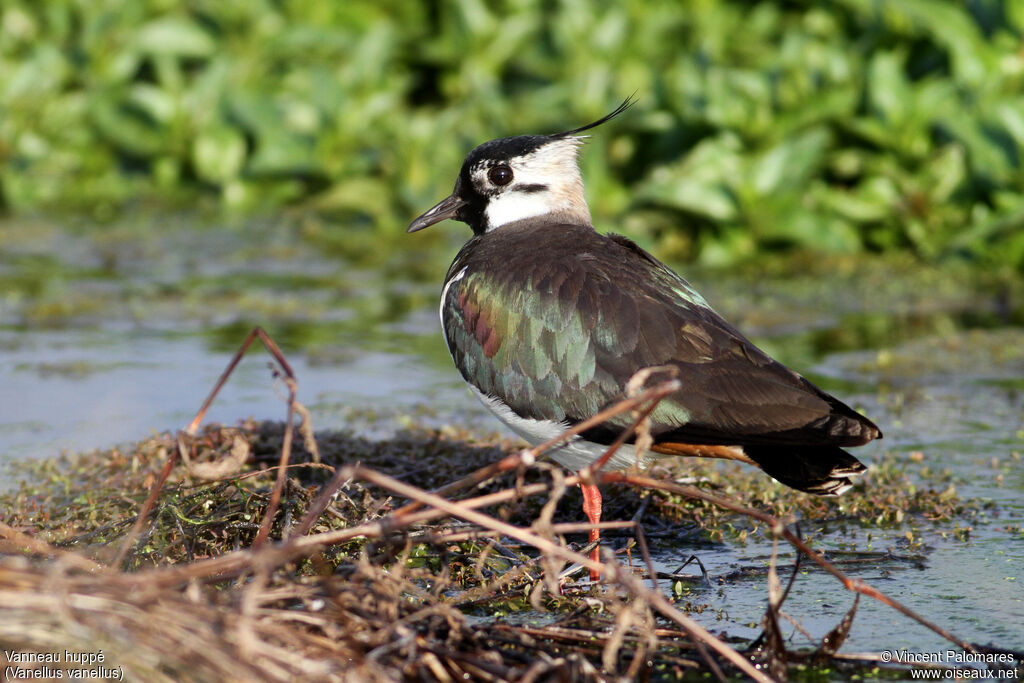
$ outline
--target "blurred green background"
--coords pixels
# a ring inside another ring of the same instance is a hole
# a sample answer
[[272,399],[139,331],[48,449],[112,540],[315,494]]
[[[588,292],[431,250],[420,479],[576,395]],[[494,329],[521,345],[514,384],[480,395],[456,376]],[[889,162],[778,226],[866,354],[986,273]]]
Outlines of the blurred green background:
[[773,251],[910,252],[925,263],[956,259],[1014,272],[1024,264],[1024,3],[1008,0],[669,1],[626,3],[573,0],[435,0],[427,2],[364,0],[5,0],[0,11],[0,211],[16,215],[58,211],[84,214],[101,223],[138,207],[183,207],[245,215],[298,211],[346,230],[315,232],[318,239],[383,250],[395,249],[409,219],[449,192],[465,153],[483,140],[510,134],[554,132],[597,118],[634,91],[639,101],[627,114],[594,135],[582,162],[597,227],[626,232],[670,260],[725,265]]

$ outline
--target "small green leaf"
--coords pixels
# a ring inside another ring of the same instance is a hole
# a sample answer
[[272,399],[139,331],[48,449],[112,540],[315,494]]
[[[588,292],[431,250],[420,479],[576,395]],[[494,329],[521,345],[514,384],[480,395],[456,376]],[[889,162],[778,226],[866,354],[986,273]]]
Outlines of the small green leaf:
[[190,18],[170,16],[149,22],[139,29],[136,39],[137,49],[146,54],[196,58],[210,56],[216,49],[216,44],[209,34]]
[[217,126],[201,132],[194,141],[192,151],[192,159],[196,174],[205,181],[216,184],[224,184],[238,176],[246,159],[246,144],[242,135],[236,130],[227,126]]
[[871,104],[889,126],[898,126],[906,120],[910,103],[912,99],[910,88],[903,71],[903,57],[893,52],[877,53],[870,62],[868,78]]
[[759,195],[771,194],[783,188],[794,189],[805,184],[820,167],[827,147],[830,142],[830,136],[825,128],[815,128],[801,135],[785,140],[759,157],[753,164],[750,182],[755,193]]

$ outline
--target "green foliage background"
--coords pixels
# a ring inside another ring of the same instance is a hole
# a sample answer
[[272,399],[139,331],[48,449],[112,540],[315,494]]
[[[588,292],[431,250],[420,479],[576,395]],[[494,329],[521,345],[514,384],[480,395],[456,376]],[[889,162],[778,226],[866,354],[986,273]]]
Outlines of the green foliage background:
[[662,1],[626,3],[573,0],[433,0],[429,2],[364,0],[5,0],[0,9],[0,209],[10,213],[60,209],[107,216],[152,199],[161,205],[214,206],[248,213],[295,206],[388,246],[400,237],[409,219],[449,192],[465,152],[486,139],[511,134],[558,131],[597,118],[635,91],[638,105],[594,136],[582,160],[596,223],[639,237],[666,257],[724,264],[770,250],[795,248],[829,252],[910,250],[926,261],[966,257],[985,265],[1019,268],[1024,262],[1024,3],[1007,0]]

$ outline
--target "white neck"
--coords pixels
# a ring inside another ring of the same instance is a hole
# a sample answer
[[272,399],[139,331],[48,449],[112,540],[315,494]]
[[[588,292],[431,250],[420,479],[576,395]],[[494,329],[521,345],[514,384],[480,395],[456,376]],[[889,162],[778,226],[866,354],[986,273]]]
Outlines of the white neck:
[[560,219],[588,223],[592,220],[585,201],[574,201],[570,198],[556,196],[551,191],[529,192],[511,192],[492,198],[485,211],[488,232],[513,222],[542,215],[557,215]]

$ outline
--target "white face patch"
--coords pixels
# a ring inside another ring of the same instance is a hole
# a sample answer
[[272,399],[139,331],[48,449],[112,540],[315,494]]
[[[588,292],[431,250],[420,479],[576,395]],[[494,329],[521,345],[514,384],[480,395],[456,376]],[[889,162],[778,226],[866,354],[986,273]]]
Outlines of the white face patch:
[[496,196],[490,200],[485,211],[488,227],[488,232],[507,224],[528,218],[553,213],[564,208],[557,206],[549,191],[531,192],[533,193],[517,192],[513,188],[504,194]]
[[516,221],[543,215],[558,214],[565,218],[572,218],[590,223],[590,216],[584,195],[583,184],[577,161],[577,153],[583,139],[576,137],[569,137],[554,140],[526,155],[511,159],[508,164],[513,173],[513,180],[507,187],[495,186],[488,178],[489,166],[482,166],[472,171],[473,184],[490,196],[485,211],[488,231]]

